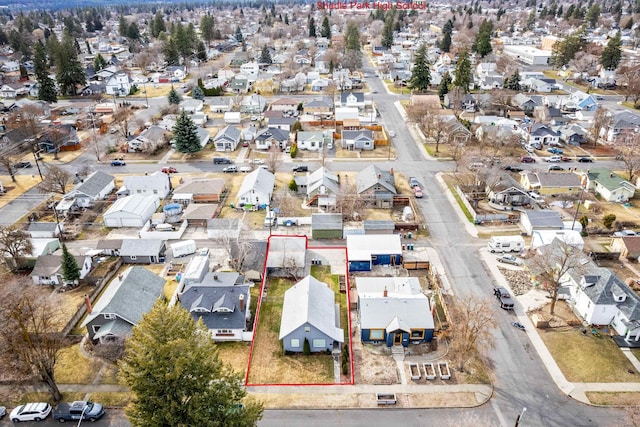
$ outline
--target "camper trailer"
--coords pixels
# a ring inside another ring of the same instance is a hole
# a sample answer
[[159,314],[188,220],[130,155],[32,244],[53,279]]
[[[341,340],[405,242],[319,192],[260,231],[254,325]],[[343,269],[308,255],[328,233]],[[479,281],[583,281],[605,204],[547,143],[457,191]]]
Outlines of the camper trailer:
[[520,236],[494,236],[489,240],[488,244],[488,248],[491,253],[514,252],[520,252],[524,250],[524,239]]

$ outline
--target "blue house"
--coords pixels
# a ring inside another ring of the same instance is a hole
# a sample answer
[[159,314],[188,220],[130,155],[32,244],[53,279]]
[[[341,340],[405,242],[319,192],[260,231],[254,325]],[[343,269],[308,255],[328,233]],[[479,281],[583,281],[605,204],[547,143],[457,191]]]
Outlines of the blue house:
[[423,292],[418,277],[356,277],[356,285],[358,297],[358,313],[362,342],[384,342],[388,347],[397,346],[407,347],[410,343],[422,343],[432,341],[434,332],[434,321],[430,301]]
[[371,234],[367,235],[347,235],[347,251],[349,267],[349,271],[370,271],[373,265],[400,265],[402,262],[402,246],[399,234],[394,234],[376,235]]

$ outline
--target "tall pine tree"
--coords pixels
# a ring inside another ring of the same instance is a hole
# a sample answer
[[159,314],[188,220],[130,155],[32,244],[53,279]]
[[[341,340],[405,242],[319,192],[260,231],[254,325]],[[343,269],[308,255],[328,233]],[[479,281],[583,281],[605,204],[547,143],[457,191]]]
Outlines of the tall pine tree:
[[168,95],[168,100],[169,104],[174,105],[179,105],[181,101],[179,94],[177,92],[173,86],[172,86]]
[[54,80],[49,75],[49,67],[44,46],[40,42],[36,42],[34,50],[34,71],[38,85],[38,99],[50,103],[57,103],[57,98],[55,84]]
[[66,283],[72,283],[77,284],[77,282],[80,278],[80,268],[75,258],[68,250],[65,243],[62,244],[62,249],[61,266],[63,278]]
[[442,77],[440,82],[438,86],[438,95],[441,101],[445,100],[444,99],[444,97],[449,91],[449,87],[451,86],[452,82],[451,76],[449,72],[445,72]]
[[618,66],[621,60],[622,54],[621,48],[622,44],[620,31],[618,31],[615,36],[610,39],[603,51],[601,55],[600,62],[606,70],[615,70]]
[[330,38],[331,34],[331,32],[329,20],[327,16],[324,16],[321,26],[321,33],[320,31],[321,37],[327,38]]
[[427,61],[427,52],[426,47],[423,43],[417,51],[415,56],[414,65],[412,69],[412,74],[407,85],[413,90],[420,91],[426,91],[429,87],[431,81],[431,77],[429,65]]
[[393,44],[394,39],[393,32],[394,34],[393,25],[393,18],[391,14],[386,18],[382,33],[382,37],[381,44],[389,50]]
[[78,58],[77,50],[76,50],[73,37],[67,32],[65,32],[62,40],[57,49],[56,56],[57,82],[62,94],[76,96],[77,86],[82,86],[86,84],[86,76],[82,65]]
[[202,148],[197,132],[197,127],[185,111],[183,110],[180,114],[173,129],[173,133],[176,145],[176,151],[183,153],[194,153],[200,151]]
[[461,89],[463,93],[468,93],[471,80],[471,64],[468,51],[464,50],[459,56],[456,66],[454,74],[454,78],[453,85],[456,87]]

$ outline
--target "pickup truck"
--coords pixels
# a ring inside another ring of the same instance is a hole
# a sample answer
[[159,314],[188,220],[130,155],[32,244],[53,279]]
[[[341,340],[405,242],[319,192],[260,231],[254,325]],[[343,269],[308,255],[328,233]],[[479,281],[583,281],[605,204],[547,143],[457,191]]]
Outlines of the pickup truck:
[[511,310],[515,307],[512,299],[509,293],[505,288],[500,286],[493,287],[493,292],[497,299],[499,300],[501,308],[507,310]]
[[78,420],[94,422],[95,421],[104,415],[104,407],[100,404],[89,401],[75,401],[70,403],[60,403],[53,409],[53,419],[60,422],[71,421],[78,421]]

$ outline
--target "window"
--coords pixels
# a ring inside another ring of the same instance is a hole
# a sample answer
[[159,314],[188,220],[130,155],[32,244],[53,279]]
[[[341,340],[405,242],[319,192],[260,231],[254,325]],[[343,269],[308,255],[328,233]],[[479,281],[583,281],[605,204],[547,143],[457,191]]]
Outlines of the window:
[[158,190],[153,190],[153,194],[158,194]]
[[312,347],[315,348],[325,348],[326,346],[326,340],[324,339],[313,339],[312,342]]
[[133,255],[132,255],[128,257],[132,260],[136,260],[137,258],[137,256]]
[[376,255],[372,255],[371,257],[371,261],[373,262],[377,261],[377,257]]
[[411,339],[424,339],[424,330],[421,329],[415,330],[412,329],[410,335]]
[[116,318],[115,314],[110,313],[107,313],[103,314],[104,319],[109,320],[115,319]]
[[99,325],[92,325],[92,329],[94,334],[98,332],[101,326]]
[[218,329],[218,334],[231,334],[233,333],[232,330],[224,329],[220,329],[219,331]]
[[309,326],[305,326],[304,331],[306,333],[310,333],[310,328]]
[[296,338],[290,340],[290,347],[293,348],[299,348],[300,346],[300,340]]
[[382,340],[384,337],[384,330],[380,329],[373,329],[371,330],[370,331],[370,340]]

